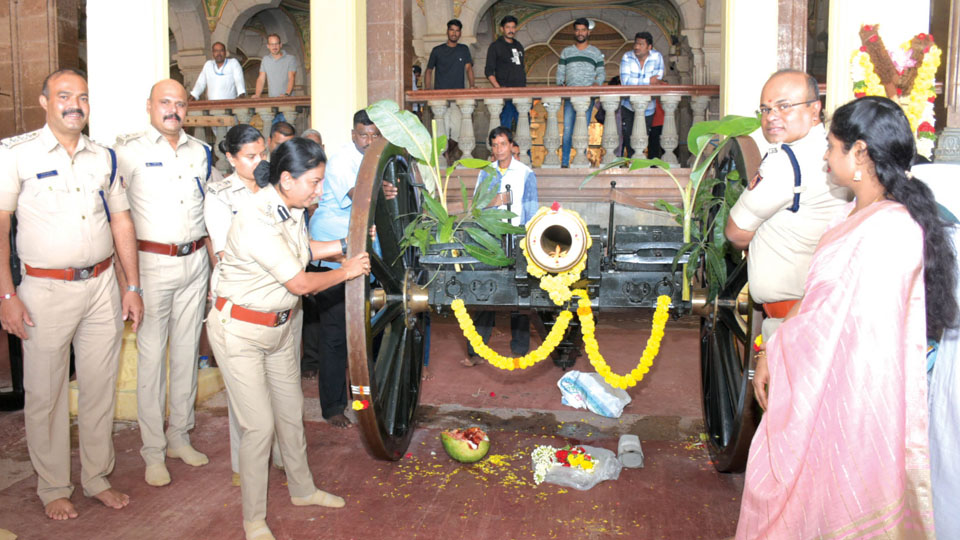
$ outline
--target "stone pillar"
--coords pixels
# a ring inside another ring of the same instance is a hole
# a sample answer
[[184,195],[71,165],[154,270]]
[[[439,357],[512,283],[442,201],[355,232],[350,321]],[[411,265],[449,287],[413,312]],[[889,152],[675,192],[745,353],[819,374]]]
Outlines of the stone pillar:
[[462,158],[472,158],[472,152],[476,145],[476,139],[472,117],[475,109],[475,99],[461,99],[456,101],[461,113],[461,120],[459,146],[463,154]]
[[891,0],[846,0],[842,2],[829,2],[828,31],[830,38],[828,43],[827,62],[826,101],[825,114],[829,117],[835,109],[854,98],[849,66],[851,54],[860,47],[859,31],[861,24],[879,24],[881,36],[887,48],[891,49],[895,48],[918,33],[928,31],[930,15],[930,3],[919,2],[911,3],[909,9],[904,9],[904,5],[901,1]]
[[[367,40],[367,49],[359,51],[367,56],[366,65],[367,95],[368,104],[384,99],[394,100],[404,109],[404,91],[412,89],[411,73],[414,57],[411,4],[411,0],[337,0],[333,2],[326,0],[320,3],[366,3],[366,34],[376,38]],[[330,43],[325,40],[318,40],[320,47]],[[324,33],[329,32],[327,24]],[[316,32],[315,36],[323,35]]]
[[946,126],[939,136],[934,155],[936,162],[960,163],[960,0],[953,0],[950,9],[950,23],[948,43],[940,45],[944,52],[942,62],[946,62],[946,79],[944,89],[944,93],[946,112]]
[[590,162],[587,158],[587,152],[589,141],[589,136],[587,128],[589,119],[586,118],[586,114],[590,101],[590,96],[577,96],[570,99],[576,115],[572,140],[572,148],[576,150],[576,155],[571,162],[572,168],[585,168],[590,166]]
[[[367,33],[375,30],[377,36],[389,31],[377,25],[368,25],[368,2],[357,0],[310,0],[310,29],[312,37],[323,36],[323,39],[312,39],[310,45],[310,87],[315,90],[311,93],[311,127],[322,133],[326,148],[337,148],[349,141],[352,127],[352,118],[356,111],[368,105],[368,72]],[[379,12],[373,6],[384,2],[371,0],[369,13],[377,18],[388,16]],[[384,39],[381,46],[396,47],[394,40]]]
[[[647,147],[648,143],[648,136],[646,131],[645,116],[645,111],[650,100],[650,95],[630,95],[629,99],[635,115],[632,131],[630,135],[630,144],[634,151],[634,158],[644,158],[644,151]],[[624,134],[625,138],[628,135]]]
[[[767,79],[778,68],[778,2],[771,0],[725,0],[723,4],[722,50],[722,73],[720,82],[721,116],[732,114],[752,116],[757,107],[760,90]],[[743,21],[749,21],[749,31],[743,31]]]
[[620,96],[604,96],[600,97],[600,103],[604,110],[605,116],[602,139],[602,145],[604,149],[603,164],[607,164],[613,161],[618,157],[614,154],[619,143],[619,139],[616,112],[620,102]]
[[[493,127],[489,127],[488,132],[493,130],[495,127],[500,125],[500,115],[504,106],[504,102],[502,98],[492,98],[490,99],[484,99],[484,103],[489,113],[489,125]],[[489,151],[489,142],[487,139],[486,143]]]
[[520,161],[531,167],[531,159],[528,153],[531,147],[532,141],[530,130],[529,112],[532,105],[532,98],[525,97],[523,98],[515,98],[513,102],[518,111],[519,116],[517,126],[517,132],[515,138],[520,150]]
[[78,4],[77,0],[0,2],[0,25],[5,31],[0,34],[0,91],[0,139],[41,128],[45,122],[45,114],[39,103],[43,80],[51,72],[61,68],[78,68]]
[[[142,0],[135,2],[121,2],[105,0],[88,0],[87,5],[87,48],[91,113],[90,132],[92,139],[111,144],[118,135],[143,130],[149,122],[145,107],[152,84],[169,77],[169,47],[168,8],[166,0]],[[118,84],[117,66],[123,66],[122,84]]]
[[664,123],[661,138],[661,145],[664,150],[663,160],[673,166],[678,166],[679,162],[675,152],[679,142],[679,137],[677,127],[676,111],[682,97],[678,95],[665,95],[661,97],[662,106],[664,110]]
[[547,113],[547,122],[543,139],[543,143],[546,151],[545,159],[541,166],[543,168],[559,168],[561,163],[557,152],[561,145],[561,139],[559,131],[558,118],[558,114],[561,103],[561,97],[546,97],[541,100]]
[[706,117],[706,111],[710,101],[710,96],[692,96],[691,100],[692,118],[693,123],[705,121]]
[[273,107],[258,107],[254,109],[260,117],[263,124],[261,131],[268,147],[269,145],[270,134],[275,116]]

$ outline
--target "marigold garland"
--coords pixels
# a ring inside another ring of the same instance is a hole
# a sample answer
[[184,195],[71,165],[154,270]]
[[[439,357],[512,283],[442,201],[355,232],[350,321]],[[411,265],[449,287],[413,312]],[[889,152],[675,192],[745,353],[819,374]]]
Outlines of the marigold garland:
[[[585,349],[591,364],[607,383],[616,388],[624,389],[635,386],[648,373],[654,359],[657,355],[669,315],[670,297],[666,295],[658,296],[651,334],[637,366],[624,376],[613,372],[600,353],[595,334],[595,323],[587,289],[570,290],[570,286],[577,282],[586,265],[586,253],[571,270],[552,275],[534,262],[527,252],[524,242],[520,244],[527,263],[527,271],[531,276],[540,278],[540,286],[557,306],[562,306],[575,296],[579,298],[576,312],[580,322]],[[547,358],[561,341],[566,332],[574,313],[565,308],[558,315],[553,327],[544,341],[536,350],[518,358],[504,357],[487,346],[477,331],[462,299],[456,299],[450,304],[462,332],[478,355],[497,368],[507,370],[526,369]],[[537,215],[550,211],[558,211],[544,206]],[[578,219],[583,220],[574,212],[568,211]],[[590,247],[589,236],[586,248]]]
[[[935,75],[940,64],[942,51],[933,43],[931,35],[921,33],[901,45],[897,58],[910,58],[914,51],[923,56],[911,84],[908,72],[914,64],[901,64],[897,66],[900,74],[904,75],[906,80],[902,84],[910,84],[909,88],[901,88],[891,84],[891,88],[896,88],[897,95],[890,95],[877,72],[877,67],[871,59],[866,43],[851,55],[850,70],[854,93],[857,98],[868,96],[884,96],[899,101],[914,134],[918,153],[927,157],[931,156],[936,139],[934,105],[936,99],[935,86]],[[877,31],[875,26],[866,25],[861,29],[871,32]]]

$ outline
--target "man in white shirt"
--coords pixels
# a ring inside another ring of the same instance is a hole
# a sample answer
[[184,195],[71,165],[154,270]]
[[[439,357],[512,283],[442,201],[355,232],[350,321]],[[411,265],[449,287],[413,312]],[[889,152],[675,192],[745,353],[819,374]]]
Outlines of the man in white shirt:
[[191,99],[198,99],[206,88],[208,100],[219,100],[234,99],[245,94],[245,85],[242,67],[235,58],[227,58],[225,45],[220,42],[215,42],[212,47],[213,59],[206,62],[190,94]]

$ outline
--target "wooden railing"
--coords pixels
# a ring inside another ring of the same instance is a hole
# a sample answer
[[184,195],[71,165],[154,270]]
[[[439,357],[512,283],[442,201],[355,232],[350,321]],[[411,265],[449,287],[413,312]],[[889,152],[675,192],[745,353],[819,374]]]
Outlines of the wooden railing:
[[[629,99],[634,111],[644,111],[651,99],[659,97],[664,110],[664,121],[661,143],[664,161],[673,165],[680,165],[677,150],[687,134],[678,129],[678,108],[683,101],[689,104],[691,124],[705,119],[711,99],[719,96],[719,86],[669,85],[651,86],[618,86],[491,88],[455,90],[423,90],[406,92],[407,103],[427,103],[438,123],[438,132],[444,132],[443,119],[448,107],[453,104],[460,108],[462,115],[458,144],[465,157],[471,156],[478,142],[474,132],[474,115],[478,102],[482,101],[490,115],[491,126],[495,125],[507,99],[511,100],[520,113],[514,137],[520,148],[520,159],[530,166],[531,162],[529,151],[532,145],[531,126],[528,114],[536,101],[540,101],[546,111],[546,122],[542,142],[545,154],[541,168],[560,168],[558,152],[562,139],[562,123],[557,119],[563,99],[569,98],[577,115],[573,129],[572,144],[578,155],[571,162],[572,168],[587,168],[592,165],[587,159],[589,119],[586,114],[591,98],[596,98],[606,114],[601,145],[603,149],[602,163],[609,163],[616,158],[615,151],[621,143],[615,114],[623,98]],[[629,137],[631,146],[639,152],[647,147],[648,139],[642,113],[638,113]]]

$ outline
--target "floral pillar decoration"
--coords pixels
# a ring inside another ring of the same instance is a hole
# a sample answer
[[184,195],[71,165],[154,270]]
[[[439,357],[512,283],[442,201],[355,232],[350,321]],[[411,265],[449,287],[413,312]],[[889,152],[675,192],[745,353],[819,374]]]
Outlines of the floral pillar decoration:
[[941,49],[935,44],[932,34],[921,33],[894,49],[888,51],[879,35],[879,25],[863,25],[860,30],[862,46],[851,55],[851,75],[854,93],[857,98],[868,96],[885,96],[899,103],[909,121],[916,140],[918,154],[930,158],[936,141],[935,128],[934,103],[936,99],[935,86],[935,75],[941,59]]

